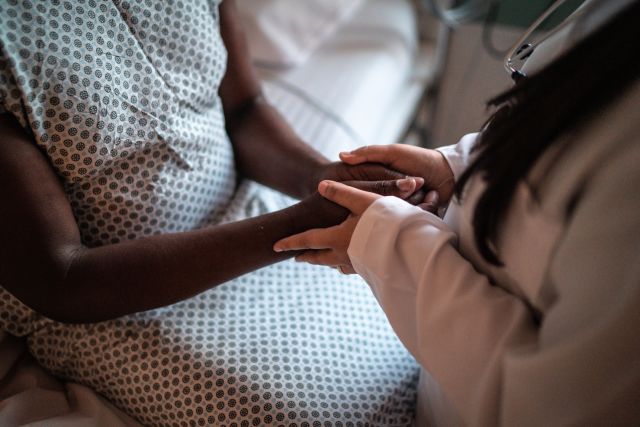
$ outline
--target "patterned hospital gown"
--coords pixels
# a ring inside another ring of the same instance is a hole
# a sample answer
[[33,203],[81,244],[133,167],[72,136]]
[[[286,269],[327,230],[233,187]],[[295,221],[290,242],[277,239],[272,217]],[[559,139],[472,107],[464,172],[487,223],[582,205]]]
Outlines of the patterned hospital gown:
[[[217,90],[225,70],[226,54],[218,29],[218,1],[192,0],[73,0],[3,0],[0,4],[0,110],[14,115],[45,154],[62,181],[85,245],[93,247],[164,233],[185,231],[268,212],[293,203],[287,197],[250,182],[238,182]],[[28,346],[39,362],[60,377],[89,385],[146,425],[293,426],[396,426],[412,424],[417,366],[395,337],[366,285],[359,278],[342,276],[331,270],[286,261],[241,277],[178,304],[95,324],[63,325],[35,313],[0,287],[0,328],[27,338]]]

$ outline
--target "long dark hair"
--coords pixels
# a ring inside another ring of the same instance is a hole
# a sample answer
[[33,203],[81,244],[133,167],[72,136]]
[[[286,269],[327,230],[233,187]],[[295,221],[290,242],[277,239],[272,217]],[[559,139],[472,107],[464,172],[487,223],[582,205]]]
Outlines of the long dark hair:
[[473,217],[474,237],[480,253],[489,262],[495,265],[502,265],[494,249],[499,226],[505,214],[518,183],[525,178],[535,163],[548,148],[560,142],[560,136],[578,127],[614,100],[639,77],[640,68],[640,1],[635,1],[607,23],[581,41],[578,45],[539,72],[518,82],[513,88],[489,101],[488,106],[499,108],[486,124],[476,147],[478,155],[456,183],[456,197],[461,198],[465,187],[471,177],[479,173],[488,186],[478,200]]

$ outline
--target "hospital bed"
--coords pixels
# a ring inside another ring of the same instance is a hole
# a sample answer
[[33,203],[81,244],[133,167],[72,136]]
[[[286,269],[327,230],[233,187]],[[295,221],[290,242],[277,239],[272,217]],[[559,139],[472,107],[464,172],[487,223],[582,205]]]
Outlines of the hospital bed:
[[436,73],[438,58],[436,54],[436,28],[419,28],[415,4],[408,0],[367,0],[350,19],[325,42],[300,66],[283,69],[257,65],[267,97],[280,111],[303,139],[330,159],[336,159],[339,151],[364,145],[400,143],[415,119],[419,104],[424,101],[425,93]]

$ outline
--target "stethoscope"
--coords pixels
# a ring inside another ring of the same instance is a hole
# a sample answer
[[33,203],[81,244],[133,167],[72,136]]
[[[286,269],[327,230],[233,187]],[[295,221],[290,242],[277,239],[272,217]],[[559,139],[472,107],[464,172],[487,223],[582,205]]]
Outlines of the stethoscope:
[[[522,63],[531,56],[536,47],[561,30],[574,19],[576,14],[573,14],[552,30],[546,33],[541,39],[534,41],[528,41],[533,33],[537,31],[540,27],[566,0],[556,0],[536,21],[527,28],[518,40],[507,52],[504,59],[504,68],[516,83],[527,76],[521,69],[516,67],[516,62]],[[446,25],[450,27],[455,27],[460,24],[479,18],[486,12],[488,3],[486,0],[472,0],[450,9],[444,9],[437,0],[424,0],[427,7]]]
[[556,0],[532,25],[527,28],[515,44],[510,48],[505,56],[504,63],[504,68],[510,76],[516,83],[527,76],[522,70],[517,68],[515,64],[516,61],[522,63],[531,56],[536,47],[541,44],[552,36],[560,31],[576,18],[577,14],[572,14],[566,19],[552,30],[548,32],[539,40],[528,42],[532,34],[537,31],[550,15],[554,13],[566,0]]

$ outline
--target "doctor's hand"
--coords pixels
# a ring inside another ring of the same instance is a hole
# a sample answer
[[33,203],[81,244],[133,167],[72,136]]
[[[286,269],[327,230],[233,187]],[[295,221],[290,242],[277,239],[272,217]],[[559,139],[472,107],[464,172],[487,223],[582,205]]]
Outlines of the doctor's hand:
[[[326,199],[349,210],[349,216],[340,224],[329,228],[313,229],[286,238],[276,242],[273,248],[276,252],[289,251],[304,251],[295,257],[298,262],[307,262],[311,264],[328,266],[336,268],[346,274],[355,274],[347,252],[353,233],[361,216],[372,203],[383,196],[346,185],[342,183],[330,181],[322,181],[318,187],[319,193]],[[420,206],[426,210],[434,212],[438,205],[437,192],[431,191],[425,198]]]
[[[399,197],[414,205],[422,203],[426,194],[422,189],[422,178],[418,178],[419,181],[413,193],[401,195],[393,188],[393,183],[401,181],[410,174],[399,172],[379,163],[375,163],[361,162],[356,165],[351,165],[344,162],[333,162],[324,165],[317,171],[311,185],[311,192],[315,192],[320,181],[327,180],[341,182],[351,186],[383,195],[391,195]],[[416,177],[421,177],[423,175],[416,175]]]
[[453,193],[455,182],[453,173],[443,155],[439,151],[402,144],[393,144],[391,145],[378,145],[361,147],[353,151],[340,153],[340,159],[345,163],[351,165],[357,165],[369,163],[379,163],[407,175],[421,177],[425,179],[424,192],[437,191],[441,205],[448,203]]

